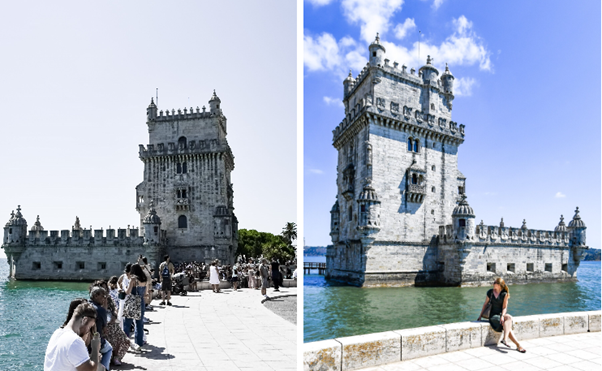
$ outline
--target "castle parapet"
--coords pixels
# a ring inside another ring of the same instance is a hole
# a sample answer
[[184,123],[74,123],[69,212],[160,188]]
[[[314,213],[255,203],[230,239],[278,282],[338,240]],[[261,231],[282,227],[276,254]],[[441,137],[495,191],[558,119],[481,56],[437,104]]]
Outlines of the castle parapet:
[[[541,230],[495,226],[480,224],[476,226],[475,234],[477,242],[499,244],[499,243],[510,244],[531,245],[569,247],[570,239],[570,232],[566,231],[559,231]],[[453,241],[453,225],[446,225],[444,226],[439,226],[439,240],[443,243]]]
[[183,120],[187,120],[204,119],[219,116],[224,116],[219,112],[214,112],[206,111],[206,109],[203,105],[202,109],[197,106],[195,110],[193,107],[180,109],[165,110],[166,111],[160,110],[158,116],[152,119],[151,121],[161,122]]
[[25,246],[67,246],[71,247],[82,246],[142,246],[143,242],[143,238],[139,234],[138,228],[120,229],[117,230],[117,239],[115,233],[115,229],[110,228],[105,230],[101,229],[97,229],[93,230],[89,229],[73,230],[30,231],[25,240]]
[[145,145],[139,145],[139,154],[140,158],[147,158],[164,155],[181,155],[196,154],[216,152],[231,152],[228,145],[220,143],[220,141],[216,139],[210,139],[208,140],[197,140],[199,141],[191,140],[186,145],[169,142],[171,143],[148,144],[145,149]]

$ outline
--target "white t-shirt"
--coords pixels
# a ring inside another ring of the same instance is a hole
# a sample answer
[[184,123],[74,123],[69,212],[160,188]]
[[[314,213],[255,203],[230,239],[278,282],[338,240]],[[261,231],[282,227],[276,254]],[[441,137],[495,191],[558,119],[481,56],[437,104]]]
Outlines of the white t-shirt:
[[90,359],[86,346],[82,338],[69,328],[60,328],[55,331],[51,337],[46,350],[44,365],[44,371],[76,371],[76,368],[85,362]]

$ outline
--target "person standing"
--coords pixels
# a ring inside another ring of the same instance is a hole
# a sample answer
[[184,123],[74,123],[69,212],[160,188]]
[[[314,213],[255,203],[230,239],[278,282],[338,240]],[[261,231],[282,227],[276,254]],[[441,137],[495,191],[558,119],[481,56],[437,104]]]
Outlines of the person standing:
[[97,314],[96,310],[92,304],[84,302],[78,305],[75,309],[69,321],[54,332],[50,339],[46,350],[44,362],[44,371],[62,371],[66,370],[91,371],[96,371],[99,364],[99,360],[100,342],[91,342],[91,354],[89,354],[84,341],[82,337],[90,332],[91,329],[95,324]]
[[124,323],[124,332],[129,337],[131,330],[131,325],[135,320],[135,341],[132,345],[133,350],[140,353],[140,347],[144,345],[144,324],[142,319],[145,313],[145,307],[143,304],[143,299],[146,289],[146,276],[138,264],[134,264],[131,266],[130,277],[130,281],[125,295],[137,295],[141,297],[141,314],[140,319],[125,318]]
[[90,302],[95,307],[97,315],[95,320],[97,332],[100,334],[100,352],[102,356],[100,363],[104,366],[106,370],[109,370],[113,351],[113,347],[106,338],[106,327],[108,323],[108,314],[105,308],[107,305],[107,298],[108,294],[104,288],[95,285],[90,292]]
[[280,277],[279,265],[278,261],[274,258],[273,257],[271,264],[271,271],[272,279],[274,286],[274,290],[275,292],[279,292]]
[[235,264],[232,269],[232,275],[231,280],[232,286],[234,291],[237,291],[238,284],[239,280],[238,269],[238,264]]
[[263,259],[261,264],[260,265],[259,270],[261,278],[262,284],[261,289],[261,293],[266,299],[270,299],[267,295],[267,289],[269,286],[268,278],[269,274],[268,262],[267,259]]
[[[152,283],[152,276],[148,262],[147,258],[140,255],[138,262],[147,278],[147,286],[145,295],[144,300],[146,306],[146,310],[152,310],[151,304],[153,296]],[[148,323],[148,319],[145,319],[145,323]]]
[[161,264],[159,268],[159,280],[161,283],[162,301],[159,305],[165,305],[165,298],[167,295],[167,305],[171,306],[172,304],[170,301],[171,296],[172,284],[172,277],[175,271],[173,265],[170,261],[169,255],[165,255],[164,260]]
[[210,267],[210,280],[209,278],[210,283],[213,287],[213,292],[217,293],[221,292],[219,287],[220,283],[219,274],[217,267],[217,262],[213,261]]

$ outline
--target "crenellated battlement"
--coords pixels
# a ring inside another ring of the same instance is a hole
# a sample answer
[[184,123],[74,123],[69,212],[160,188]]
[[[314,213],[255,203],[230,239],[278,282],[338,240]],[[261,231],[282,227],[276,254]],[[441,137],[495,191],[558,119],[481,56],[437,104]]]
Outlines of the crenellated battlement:
[[[508,227],[496,225],[485,225],[481,222],[475,229],[475,238],[474,242],[492,244],[500,243],[507,244],[532,245],[543,245],[563,247],[569,247],[571,231],[565,231],[538,230],[534,229]],[[441,243],[449,243],[454,241],[453,225],[439,226],[439,239]]]
[[139,235],[139,228],[134,228],[124,229],[120,228],[116,230],[110,228],[105,230],[101,229],[59,230],[55,230],[29,231],[25,241],[25,246],[29,247],[44,246],[67,246],[71,247],[92,246],[142,246],[144,241],[142,236]]
[[187,120],[206,119],[216,117],[224,117],[221,111],[216,112],[206,111],[206,107],[204,105],[201,109],[197,106],[195,110],[193,107],[180,109],[163,110],[159,111],[157,116],[148,121],[155,121],[159,122],[172,121]]
[[139,155],[142,159],[156,156],[173,155],[182,155],[197,154],[217,152],[227,152],[231,154],[231,150],[228,144],[216,139],[208,139],[206,140],[189,140],[186,144],[173,142],[153,144],[149,144],[145,147],[144,145],[139,145]]

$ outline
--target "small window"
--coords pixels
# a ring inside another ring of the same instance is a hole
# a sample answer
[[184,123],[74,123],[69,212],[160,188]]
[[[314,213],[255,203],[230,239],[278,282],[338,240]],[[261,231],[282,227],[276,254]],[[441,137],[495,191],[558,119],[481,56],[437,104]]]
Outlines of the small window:
[[182,173],[187,173],[187,163],[185,162],[183,162],[182,167]]
[[434,210],[435,209],[431,210],[431,214],[434,215]]
[[33,262],[32,266],[32,270],[40,270],[41,268],[41,262]]
[[414,152],[418,153],[419,151],[419,141],[417,140],[415,141],[414,142]]
[[372,56],[375,57],[376,57],[376,54],[378,53],[374,52],[373,52]]
[[459,227],[465,227],[466,225],[466,220],[464,219],[459,219]]
[[85,262],[78,261],[75,265],[76,269],[77,270],[81,270],[85,269]]
[[177,163],[176,170],[177,168],[177,172],[178,174],[182,173],[182,167],[181,163]]
[[187,228],[187,217],[184,215],[182,215],[178,217],[178,228]]
[[412,141],[412,140],[410,137],[408,140],[408,151],[412,151],[413,146]]
[[418,180],[417,181],[417,176],[416,174],[412,174],[412,184],[417,184]]
[[431,190],[432,190],[433,194],[434,193],[436,192],[436,188],[433,186]]
[[353,219],[352,211],[352,207],[350,206],[349,205],[348,212],[348,221],[352,221]]
[[507,271],[511,272],[515,272],[515,264],[513,263],[508,263],[507,266]]
[[435,110],[435,107],[434,103],[431,103],[431,110]]
[[62,269],[63,263],[62,261],[54,261],[53,264],[53,268],[56,269]]
[[106,270],[106,262],[100,262],[97,264],[97,268],[100,272],[100,270]]
[[464,187],[460,186],[458,188],[458,192],[459,194],[463,194],[464,192]]
[[154,228],[154,234],[157,235],[158,233],[158,227],[156,226],[154,226],[153,230]]
[[434,165],[432,165],[432,169],[431,167],[432,171],[436,171],[436,166]]
[[361,205],[361,208],[360,209],[362,213],[366,212],[366,208],[365,205]]
[[487,263],[487,272],[494,272],[495,274],[496,268],[496,264],[494,263]]
[[220,107],[219,103],[218,105],[217,103],[216,108],[219,109]]
[[187,144],[187,140],[186,137],[183,136],[178,139],[178,144],[181,148],[182,147],[186,148]]
[[552,263],[545,263],[545,271],[548,272],[552,272]]
[[183,189],[181,193],[182,197],[181,195],[182,198],[187,198],[187,194],[186,189]]
[[532,263],[528,263],[527,262],[526,267],[527,272],[534,272],[534,264]]
[[567,272],[568,272],[568,264],[564,263],[563,265],[562,263],[562,271]]

